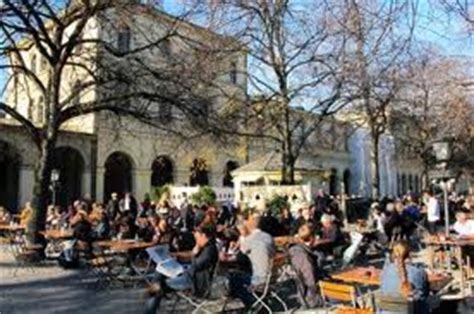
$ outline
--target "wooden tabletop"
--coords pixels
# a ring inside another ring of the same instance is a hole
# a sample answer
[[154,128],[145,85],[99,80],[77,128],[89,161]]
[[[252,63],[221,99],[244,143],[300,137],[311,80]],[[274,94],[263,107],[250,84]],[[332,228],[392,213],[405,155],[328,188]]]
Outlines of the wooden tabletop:
[[429,238],[423,239],[422,242],[428,245],[453,246],[474,246],[474,238],[458,238],[460,239],[447,238],[431,237]]
[[4,224],[0,224],[0,231],[16,231],[25,230],[26,228],[26,226],[24,225],[16,225]]
[[[382,270],[377,268],[371,267],[356,267],[351,269],[343,271],[339,273],[331,275],[332,279],[343,281],[347,283],[352,283],[366,285],[370,285],[379,286],[381,283],[381,276]],[[430,286],[434,288],[434,290],[439,290],[453,278],[446,275],[437,273],[428,273],[428,279]]]
[[365,285],[380,285],[381,270],[374,267],[357,267],[347,270],[331,275],[332,278],[338,280],[343,281],[349,283],[355,283]]
[[43,235],[45,238],[50,239],[68,239],[73,237],[74,233],[74,232],[72,229],[60,230],[55,229],[57,230],[52,230],[40,231],[39,233]]
[[[278,237],[274,237],[274,241],[276,246],[284,246],[292,244],[300,243],[300,239],[294,236],[280,236]],[[327,244],[331,243],[331,241],[327,239],[315,239],[310,246],[314,248],[318,246]]]
[[103,247],[109,248],[113,250],[121,250],[125,251],[139,249],[145,249],[155,245],[157,244],[153,242],[149,242],[130,240],[107,240],[105,241],[98,241],[94,243],[97,245]]

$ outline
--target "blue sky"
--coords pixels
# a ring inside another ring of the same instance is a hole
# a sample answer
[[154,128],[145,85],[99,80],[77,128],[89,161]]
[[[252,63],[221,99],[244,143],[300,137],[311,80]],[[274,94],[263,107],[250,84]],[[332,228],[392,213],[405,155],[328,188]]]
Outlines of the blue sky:
[[[457,16],[447,14],[439,10],[434,10],[433,6],[434,0],[418,0],[419,5],[416,37],[420,40],[432,43],[438,47],[445,54],[454,57],[458,57],[466,60],[471,63],[470,72],[474,75],[474,66],[472,66],[474,59],[474,33],[469,34]],[[183,8],[182,3],[187,0],[161,0],[162,5],[166,11],[172,14],[179,14]],[[3,86],[5,73],[0,72],[0,87]],[[302,5],[317,0],[296,0]],[[62,2],[58,0],[57,3]]]
[[[422,40],[431,42],[439,46],[448,55],[464,57],[474,57],[474,34],[469,35],[456,15],[447,14],[441,10],[437,10],[435,6],[437,1],[429,0],[412,0],[418,2],[418,8],[417,37]],[[181,13],[183,0],[161,0],[162,5],[166,11],[172,14],[177,14]],[[318,0],[293,0],[298,2],[302,5],[312,3]]]

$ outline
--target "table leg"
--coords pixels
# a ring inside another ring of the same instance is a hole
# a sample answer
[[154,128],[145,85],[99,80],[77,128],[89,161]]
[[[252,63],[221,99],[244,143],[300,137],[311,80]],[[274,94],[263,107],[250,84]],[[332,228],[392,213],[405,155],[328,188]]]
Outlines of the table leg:
[[452,264],[451,255],[452,257],[451,251],[451,247],[449,246],[445,246],[446,250],[445,251],[447,254],[447,262],[448,270],[451,274],[452,272]]
[[458,260],[460,273],[461,279],[460,277],[461,287],[461,294],[463,298],[465,295],[465,279],[464,272],[463,268],[464,268],[462,257],[462,248],[459,246],[458,245],[455,249],[456,251],[456,255]]

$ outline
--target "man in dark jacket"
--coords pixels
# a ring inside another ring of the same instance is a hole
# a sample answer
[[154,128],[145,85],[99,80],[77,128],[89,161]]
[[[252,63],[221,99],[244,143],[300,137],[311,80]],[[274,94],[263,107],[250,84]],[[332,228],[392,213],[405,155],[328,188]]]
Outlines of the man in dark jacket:
[[146,303],[146,313],[155,313],[160,305],[161,299],[166,291],[176,291],[191,290],[194,296],[202,298],[209,296],[211,290],[213,274],[218,260],[218,252],[215,240],[215,228],[211,225],[205,225],[195,229],[194,234],[196,245],[192,252],[193,256],[191,261],[191,265],[181,276],[166,279],[160,276],[160,285],[153,285],[150,290],[150,297]]
[[121,215],[125,215],[128,212],[134,220],[135,219],[137,215],[138,209],[138,205],[136,200],[131,193],[127,192],[126,192],[123,198],[123,199],[120,200],[119,205]]

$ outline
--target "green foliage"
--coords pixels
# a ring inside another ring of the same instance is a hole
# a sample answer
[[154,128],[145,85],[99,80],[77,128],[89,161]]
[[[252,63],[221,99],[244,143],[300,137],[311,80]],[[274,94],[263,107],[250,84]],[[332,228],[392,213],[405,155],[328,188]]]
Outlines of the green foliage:
[[165,194],[167,193],[168,195],[170,192],[170,186],[168,185],[164,185],[160,187],[152,187],[151,196],[151,200],[158,201],[160,201],[161,197]]
[[289,206],[288,202],[287,197],[280,195],[274,195],[271,199],[267,201],[267,210],[269,210],[275,217],[280,215],[281,210],[284,208]]
[[191,195],[191,201],[192,203],[200,206],[203,205],[212,205],[216,202],[217,197],[213,189],[207,186],[201,186],[197,192]]

